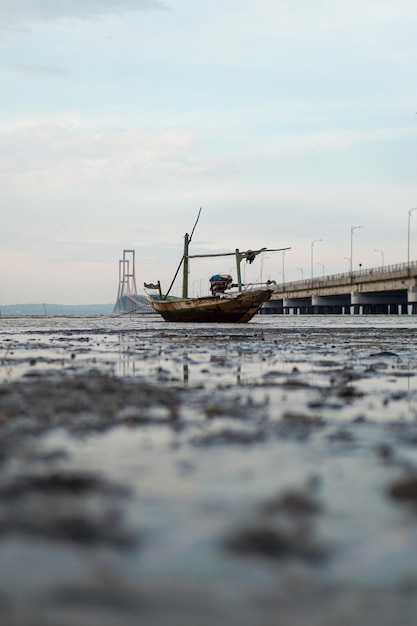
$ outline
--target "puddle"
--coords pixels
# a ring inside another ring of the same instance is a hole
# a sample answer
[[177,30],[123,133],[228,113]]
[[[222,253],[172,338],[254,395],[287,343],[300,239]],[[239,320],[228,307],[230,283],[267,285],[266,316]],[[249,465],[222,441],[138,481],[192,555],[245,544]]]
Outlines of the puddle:
[[0,617],[23,626],[58,622],[64,610],[67,624],[137,625],[139,618],[148,624],[221,624],[275,624],[277,614],[287,623],[326,625],[340,623],[348,605],[353,623],[388,624],[384,617],[417,609],[413,591],[417,581],[416,485],[417,457],[417,323],[415,319],[270,316],[243,326],[178,325],[132,317],[0,319],[0,564]]

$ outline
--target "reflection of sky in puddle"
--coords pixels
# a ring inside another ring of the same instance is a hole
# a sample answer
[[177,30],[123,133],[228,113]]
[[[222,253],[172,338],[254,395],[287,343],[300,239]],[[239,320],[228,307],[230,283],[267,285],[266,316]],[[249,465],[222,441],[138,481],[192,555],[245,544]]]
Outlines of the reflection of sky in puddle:
[[[374,451],[387,441],[402,464],[416,463],[417,449],[406,428],[393,429],[417,417],[417,387],[415,343],[410,334],[416,327],[416,320],[386,320],[392,332],[368,332],[368,328],[384,328],[384,319],[292,318],[284,316],[241,327],[207,327],[183,329],[173,325],[127,318],[61,320],[2,320],[0,371],[2,380],[13,380],[28,372],[35,374],[44,370],[83,373],[92,369],[180,389],[181,404],[179,424],[151,423],[137,427],[122,426],[103,432],[91,432],[82,439],[72,440],[66,432],[53,432],[44,439],[45,449],[64,449],[70,453],[62,466],[109,473],[113,480],[133,489],[127,512],[131,523],[150,532],[139,551],[123,556],[128,573],[150,580],[171,582],[173,575],[199,577],[232,591],[246,586],[251,591],[255,579],[272,589],[273,598],[288,563],[248,560],[245,567],[218,548],[227,531],[259,515],[259,505],[287,489],[303,486],[308,478],[318,477],[318,497],[324,508],[314,523],[318,537],[334,550],[334,557],[312,576],[336,581],[385,582],[400,576],[416,565],[416,519],[403,513],[401,506],[392,506],[384,491],[395,470]],[[256,433],[264,427],[268,437],[243,445],[226,439],[215,444],[210,436],[235,431]],[[293,414],[300,418],[301,428],[286,428]],[[321,418],[324,425],[312,426],[312,418]],[[410,326],[405,333],[402,323]]]
[[[415,343],[411,338],[417,327],[417,317],[383,317],[261,316],[248,325],[187,325],[167,324],[157,319],[141,319],[134,317],[33,318],[1,319],[0,380],[4,382],[43,372],[87,373],[91,369],[150,382],[190,388],[200,387],[208,392],[231,387],[260,401],[266,394],[281,407],[307,410],[328,417],[350,419],[362,414],[377,420],[413,418],[417,415],[417,387]],[[337,395],[340,388],[352,390],[352,397]]]
[[[208,390],[240,387],[242,394],[245,387],[254,398],[264,396],[266,389],[271,398],[282,405],[301,407],[305,405],[316,406],[321,414],[348,420],[364,412],[370,419],[385,420],[400,418],[414,418],[417,414],[417,378],[414,374],[414,363],[394,363],[383,367],[368,357],[348,358],[346,363],[342,359],[326,360],[320,355],[312,355],[308,360],[283,352],[277,356],[229,350],[216,354],[205,352],[177,352],[174,357],[164,354],[144,360],[128,350],[121,352],[116,374],[134,376],[155,382],[164,382],[192,387],[200,386]],[[337,387],[346,372],[353,379],[343,384],[352,391],[352,399],[343,401],[337,398]]]
[[[268,447],[262,446],[245,447],[225,446],[203,448],[188,445],[194,430],[174,434],[168,426],[158,428],[122,429],[69,444],[60,434],[50,435],[48,445],[59,446],[64,443],[71,452],[71,462],[75,467],[102,468],[104,458],[115,481],[132,487],[134,495],[129,508],[130,521],[142,528],[151,528],[152,532],[140,550],[140,559],[134,551],[125,564],[134,576],[155,577],[161,582],[180,572],[182,576],[198,576],[212,585],[228,585],[228,590],[254,582],[249,580],[256,573],[263,576],[266,586],[275,582],[287,571],[281,563],[254,561],[243,562],[228,558],[218,547],[219,540],[231,529],[252,518],[260,504],[290,485],[298,486],[309,476],[320,476],[319,500],[325,503],[324,513],[316,521],[317,538],[337,552],[322,568],[312,570],[315,579],[337,582],[355,580],[365,584],[385,583],[402,574],[405,566],[414,568],[416,528],[413,519],[404,518],[401,509],[392,506],[384,495],[386,476],[370,452],[359,458],[354,446],[344,447],[327,445],[323,454],[323,440],[313,438],[301,453],[298,442],[284,440]],[[369,442],[373,429],[363,437]]]

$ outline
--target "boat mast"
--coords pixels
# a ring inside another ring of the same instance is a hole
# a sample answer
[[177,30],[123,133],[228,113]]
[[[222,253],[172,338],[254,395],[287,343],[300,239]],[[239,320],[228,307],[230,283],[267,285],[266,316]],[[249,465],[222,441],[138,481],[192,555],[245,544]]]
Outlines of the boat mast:
[[189,260],[188,252],[189,246],[195,229],[201,213],[202,208],[200,207],[197,218],[194,225],[190,235],[186,234],[184,238],[184,252],[175,274],[170,286],[163,298],[165,300],[167,299],[170,292],[181,267],[181,264],[183,264],[183,276],[182,297],[188,298],[188,258]]
[[239,291],[242,291],[242,287],[241,270],[240,265],[241,261],[244,257],[240,254],[239,249],[235,249],[236,263],[237,279],[238,287]]
[[242,283],[240,263],[245,258],[249,263],[253,262],[256,256],[263,252],[270,251],[281,251],[290,249],[291,248],[269,249],[265,247],[258,250],[248,250],[244,252],[240,252],[239,249],[235,249],[235,252],[228,253],[196,255],[189,255],[189,245],[191,242],[193,235],[201,214],[202,208],[200,207],[197,217],[190,235],[187,232],[184,237],[184,249],[182,258],[169,288],[163,298],[165,300],[167,299],[170,292],[181,267],[181,263],[183,266],[182,298],[188,298],[188,285],[189,263],[189,259],[194,258],[205,258],[212,257],[231,256],[235,255],[238,286],[239,291],[242,291]]
[[188,254],[189,244],[192,238],[186,233],[184,237],[184,243],[183,266],[183,274],[182,297],[184,298],[188,298],[188,275],[189,269]]
[[239,249],[235,249],[236,263],[237,276],[238,286],[239,291],[242,291],[241,270],[240,265],[241,261],[244,259],[251,264],[255,260],[256,256],[268,250],[265,247],[255,251],[249,250],[244,252],[240,252]]

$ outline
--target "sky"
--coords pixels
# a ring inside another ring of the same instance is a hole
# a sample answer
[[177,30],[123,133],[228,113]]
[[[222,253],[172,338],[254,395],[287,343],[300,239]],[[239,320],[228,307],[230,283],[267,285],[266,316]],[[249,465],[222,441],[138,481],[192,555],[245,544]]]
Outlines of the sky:
[[[417,260],[417,211],[409,213],[417,204],[417,3],[413,0],[228,0],[217,3],[207,0],[0,0],[0,304],[39,303],[86,304],[114,302],[118,293],[119,263],[125,249],[135,249],[137,291],[143,294],[143,283],[160,281],[166,290],[181,259],[184,234],[190,232],[202,207],[189,252],[193,254],[228,252],[235,250],[290,247],[289,251],[265,253],[243,271],[245,282],[292,281],[356,269],[406,262],[410,237],[410,259]],[[231,257],[191,261],[190,294],[203,295],[210,275],[220,272],[235,274]]]

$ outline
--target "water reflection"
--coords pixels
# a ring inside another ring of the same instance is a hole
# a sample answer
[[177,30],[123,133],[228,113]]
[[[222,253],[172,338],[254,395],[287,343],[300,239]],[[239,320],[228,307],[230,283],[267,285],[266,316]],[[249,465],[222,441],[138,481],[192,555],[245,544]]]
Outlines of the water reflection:
[[187,361],[185,359],[183,366],[183,382],[187,384],[189,381],[189,366]]
[[323,404],[320,396],[326,393],[330,397],[339,382],[352,372],[350,387],[362,394],[362,400],[352,397],[351,407],[358,407],[362,402],[363,411],[369,414],[414,417],[417,413],[416,403],[417,375],[417,354],[413,337],[416,330],[416,319],[387,320],[388,333],[382,319],[300,319],[280,318],[258,320],[255,324],[226,326],[190,325],[185,329],[180,326],[126,318],[102,321],[83,319],[2,320],[0,372],[2,381],[10,381],[24,376],[63,370],[68,373],[83,373],[93,369],[123,377],[131,377],[157,384],[181,385],[212,390],[228,387],[248,388],[253,391],[267,387],[273,393],[291,393],[292,399],[307,398],[310,406]]
[[134,335],[119,334],[118,357],[116,374],[125,377],[139,377],[156,382],[161,380],[196,385],[215,383],[240,386],[246,384],[253,384],[261,379],[265,366],[264,362],[255,355],[249,356],[241,351],[231,352],[227,354],[213,353],[209,351],[190,351],[179,353],[175,350],[170,350],[161,348],[150,350],[138,350],[137,339]]
[[148,354],[138,353],[134,346],[135,338],[124,336],[120,346],[118,375],[137,377],[155,383],[182,384],[187,387],[200,387],[211,390],[239,387],[248,389],[253,394],[266,389],[278,400],[284,398],[295,406],[300,403],[307,403],[310,408],[316,407],[323,415],[338,408],[339,414],[354,417],[361,413],[366,413],[370,419],[385,420],[399,415],[403,418],[414,418],[417,414],[417,386],[414,361],[403,362],[392,356],[389,363],[377,360],[373,356],[361,354],[358,350],[346,350],[342,359],[339,351],[336,358],[325,358],[316,352],[312,354],[284,350],[267,353],[250,353],[244,350],[213,351],[209,349],[184,351],[174,349],[166,350],[158,349]]

